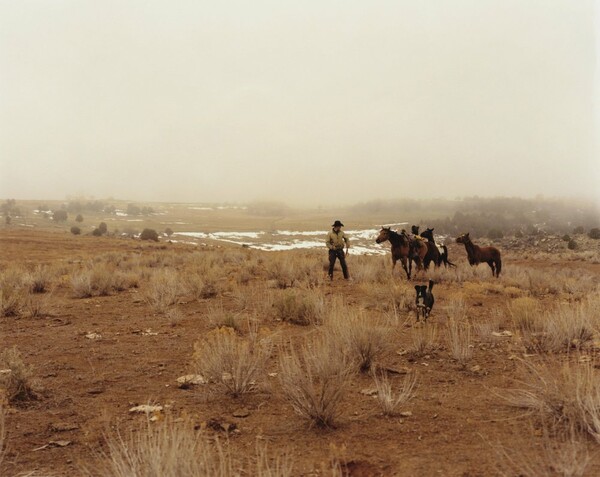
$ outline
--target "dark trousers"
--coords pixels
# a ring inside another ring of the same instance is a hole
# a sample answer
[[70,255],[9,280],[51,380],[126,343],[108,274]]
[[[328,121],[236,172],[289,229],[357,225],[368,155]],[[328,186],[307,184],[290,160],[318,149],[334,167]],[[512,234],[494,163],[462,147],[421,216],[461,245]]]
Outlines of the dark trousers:
[[333,271],[336,259],[339,259],[342,269],[345,280],[349,278],[347,266],[345,258],[344,249],[338,249],[336,250],[329,250],[329,277],[333,277]]

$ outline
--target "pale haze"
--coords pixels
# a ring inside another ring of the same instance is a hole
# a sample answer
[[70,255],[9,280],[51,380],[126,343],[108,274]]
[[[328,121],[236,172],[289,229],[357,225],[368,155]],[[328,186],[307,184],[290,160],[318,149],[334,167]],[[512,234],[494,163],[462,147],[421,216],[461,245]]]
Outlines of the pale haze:
[[599,7],[593,0],[575,0],[281,1],[55,1],[1,0],[0,5],[0,199],[61,199],[75,195],[143,201],[238,202],[269,199],[296,205],[341,205],[378,198],[484,196],[554,196],[600,198]]

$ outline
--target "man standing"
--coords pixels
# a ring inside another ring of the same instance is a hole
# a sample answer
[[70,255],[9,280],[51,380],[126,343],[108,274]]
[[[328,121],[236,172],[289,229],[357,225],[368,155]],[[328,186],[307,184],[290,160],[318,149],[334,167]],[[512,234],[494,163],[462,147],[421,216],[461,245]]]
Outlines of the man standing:
[[[328,234],[326,242],[329,252],[329,278],[333,280],[333,271],[336,259],[339,259],[345,280],[349,278],[349,276],[345,257],[348,255],[349,241],[345,234],[341,229],[344,225],[337,219],[332,226],[332,230]],[[344,254],[344,244],[346,248],[346,252]]]

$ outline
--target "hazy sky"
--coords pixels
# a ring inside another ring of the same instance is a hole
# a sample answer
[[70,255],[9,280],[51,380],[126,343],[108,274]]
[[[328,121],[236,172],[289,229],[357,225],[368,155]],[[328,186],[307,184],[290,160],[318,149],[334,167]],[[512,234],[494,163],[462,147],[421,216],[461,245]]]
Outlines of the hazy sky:
[[343,204],[376,198],[484,195],[581,195],[600,198],[600,75],[599,58],[600,8],[595,0],[447,0],[335,1],[71,0],[0,0],[0,198],[63,199],[68,195],[81,194],[137,200],[206,201],[277,199],[293,204]]

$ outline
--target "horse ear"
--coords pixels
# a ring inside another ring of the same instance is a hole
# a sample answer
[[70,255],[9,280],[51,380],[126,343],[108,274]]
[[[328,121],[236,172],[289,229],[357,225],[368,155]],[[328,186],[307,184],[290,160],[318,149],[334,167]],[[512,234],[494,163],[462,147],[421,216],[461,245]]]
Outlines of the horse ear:
[[432,228],[428,230],[431,230],[429,231],[433,232],[434,228]]
[[418,294],[420,287],[419,285],[415,285],[414,287]]
[[471,233],[467,232],[466,234],[463,234],[467,237],[469,237],[469,234]]

